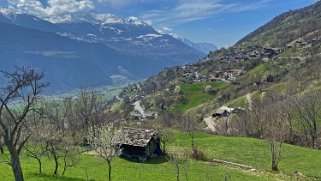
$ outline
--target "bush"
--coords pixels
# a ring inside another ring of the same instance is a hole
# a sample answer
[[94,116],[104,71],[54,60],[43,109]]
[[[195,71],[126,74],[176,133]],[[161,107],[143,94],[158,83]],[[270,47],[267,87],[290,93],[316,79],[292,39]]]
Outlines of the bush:
[[200,150],[196,148],[193,148],[190,154],[190,158],[195,159],[193,160],[206,161],[206,158],[203,152]]

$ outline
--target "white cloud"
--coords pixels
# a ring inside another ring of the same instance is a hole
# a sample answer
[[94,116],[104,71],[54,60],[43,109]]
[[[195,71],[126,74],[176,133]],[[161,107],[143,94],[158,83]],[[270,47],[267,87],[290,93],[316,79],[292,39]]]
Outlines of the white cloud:
[[165,34],[174,30],[168,27],[164,26],[164,27],[159,28],[161,29],[156,29],[157,32],[161,34]]
[[172,31],[172,29],[168,27],[165,26],[161,29],[164,31]]
[[107,3],[114,6],[127,6],[133,4],[148,2],[148,1],[150,2],[151,0],[98,0],[99,3]]
[[18,10],[22,12],[39,16],[48,16],[64,14],[69,13],[73,13],[77,12],[86,11],[94,8],[94,3],[90,0],[48,0],[48,6],[44,7],[42,3],[38,0],[8,0],[8,3],[10,7]]
[[142,17],[146,19],[152,19],[154,23],[160,24],[175,25],[199,20],[211,18],[216,15],[222,13],[231,12],[235,12],[248,11],[260,8],[265,5],[272,0],[263,0],[255,1],[252,3],[243,4],[245,3],[225,3],[221,0],[179,0],[175,7],[159,10],[151,10],[144,13]]
[[151,26],[153,24],[152,20],[148,19],[150,20],[143,20],[144,22]]

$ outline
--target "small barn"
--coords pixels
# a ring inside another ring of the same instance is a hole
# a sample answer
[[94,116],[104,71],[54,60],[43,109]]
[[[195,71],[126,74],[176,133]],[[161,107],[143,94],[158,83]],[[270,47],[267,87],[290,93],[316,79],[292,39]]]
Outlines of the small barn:
[[121,130],[122,138],[121,143],[120,141],[122,151],[121,155],[128,158],[137,159],[143,161],[147,159],[148,158],[152,158],[161,155],[160,140],[159,134],[154,130],[145,129],[125,128]]

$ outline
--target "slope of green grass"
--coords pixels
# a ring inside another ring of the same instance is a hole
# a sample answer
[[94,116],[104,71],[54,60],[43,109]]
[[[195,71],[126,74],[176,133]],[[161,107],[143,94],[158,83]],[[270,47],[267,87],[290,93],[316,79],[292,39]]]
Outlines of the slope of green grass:
[[[269,149],[265,141],[254,139],[215,136],[204,133],[196,133],[196,143],[199,149],[203,150],[206,154],[208,158],[215,158],[250,165],[258,169],[258,172],[253,172],[226,165],[214,165],[206,162],[196,161],[189,161],[181,167],[181,174],[182,180],[185,180],[184,175],[184,170],[188,170],[189,180],[197,181],[206,180],[213,180],[221,181],[226,176],[231,180],[245,180],[249,181],[264,180],[293,180],[292,175],[293,171],[298,171],[307,176],[321,178],[321,151],[298,147],[297,146],[285,145],[282,160],[280,164],[280,170],[288,176],[270,172],[270,164]],[[43,175],[37,175],[37,162],[29,157],[22,155],[21,159],[26,180],[44,181],[51,180],[65,181],[102,180],[107,180],[107,164],[99,157],[91,155],[80,155],[77,167],[70,168],[64,177],[53,177],[52,174],[54,167],[53,160],[43,159]],[[138,180],[151,181],[176,180],[174,164],[168,163],[165,157],[159,157],[143,163],[134,162],[120,158],[113,161],[113,180],[118,181],[134,181]],[[173,144],[167,146],[171,149],[190,150],[190,138],[188,134],[175,132],[173,136]],[[11,169],[8,164],[0,163],[0,180],[13,180],[13,175]]]
[[[37,174],[37,163],[29,158],[24,157],[22,160],[23,168],[26,180],[39,181],[57,180],[60,181],[78,181],[93,180],[99,181],[104,180],[108,180],[107,164],[98,157],[89,155],[82,155],[80,159],[80,163],[77,167],[68,169],[64,177],[56,177],[52,176],[54,165],[48,160],[44,162],[44,174],[42,175]],[[171,163],[167,162],[166,158],[160,157],[145,163],[132,162],[125,159],[116,159],[113,163],[112,177],[114,181],[160,181],[167,180],[171,181],[176,179],[175,168]],[[196,161],[193,161],[183,166],[188,169],[188,178],[195,181],[202,180],[218,180],[216,181],[224,180],[225,175],[234,180],[245,180],[254,181],[259,179],[268,180],[270,178],[266,175],[257,175],[253,173],[249,173],[238,169],[222,165],[223,166],[216,166]],[[13,179],[12,171],[8,165],[0,164],[1,171],[0,174],[1,180],[7,181]],[[185,180],[184,175],[184,170],[182,167],[181,174],[182,180]]]
[[[209,158],[221,159],[238,163],[245,164],[252,166],[260,170],[270,170],[270,151],[269,146],[265,141],[256,139],[246,138],[233,137],[211,136],[205,133],[197,133],[196,139],[196,143],[199,149],[203,150]],[[284,144],[283,150],[282,159],[279,166],[282,172],[291,175],[294,171],[298,171],[302,173],[307,176],[313,177],[317,177],[321,180],[321,151],[290,145]],[[191,144],[189,134],[184,134],[179,133],[175,135],[176,139],[175,144],[180,146],[185,149],[189,149],[189,145]]]
[[223,82],[203,82],[205,83],[188,84],[184,84],[180,85],[181,89],[182,92],[186,99],[186,101],[175,106],[176,107],[172,110],[175,112],[179,111],[180,112],[184,112],[189,109],[192,108],[196,107],[204,103],[212,100],[216,97],[216,93],[212,94],[205,93],[204,90],[207,85],[211,85],[213,88],[215,92],[217,92],[221,90],[223,90],[230,84]]

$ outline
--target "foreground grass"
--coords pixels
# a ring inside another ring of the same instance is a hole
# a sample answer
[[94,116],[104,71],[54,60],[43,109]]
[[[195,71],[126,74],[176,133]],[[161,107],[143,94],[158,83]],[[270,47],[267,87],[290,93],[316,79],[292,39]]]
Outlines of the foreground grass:
[[[221,181],[226,177],[230,180],[244,180],[248,181],[265,180],[293,180],[297,179],[291,176],[294,171],[298,171],[307,176],[306,180],[314,178],[317,180],[321,177],[321,153],[320,151],[288,145],[285,145],[282,160],[280,164],[280,168],[283,174],[270,172],[270,163],[269,148],[265,142],[257,139],[227,137],[215,136],[204,133],[196,133],[196,143],[199,149],[203,150],[209,159],[215,158],[249,165],[257,169],[259,172],[252,172],[248,170],[244,170],[228,165],[214,165],[208,162],[195,161],[189,160],[181,169],[181,176],[183,181],[184,170],[188,170],[189,180],[198,181],[203,181],[213,180]],[[103,160],[96,156],[82,154],[79,158],[79,164],[75,167],[67,170],[65,177],[53,177],[52,174],[54,166],[52,160],[47,159],[43,161],[43,175],[37,175],[37,165],[36,161],[24,155],[21,158],[24,172],[26,180],[44,181],[49,180],[68,181],[99,180],[107,180],[107,165]],[[176,178],[174,165],[167,161],[165,157],[160,157],[144,163],[139,163],[120,158],[113,161],[113,180],[118,181],[137,181],[135,180],[152,181],[175,180]],[[190,150],[190,139],[188,135],[180,132],[175,132],[173,136],[173,142],[169,148],[172,149]],[[0,180],[13,180],[13,175],[10,167],[4,163],[0,163]]]
[[[90,155],[82,155],[80,158],[80,163],[77,167],[69,169],[64,177],[56,177],[52,176],[52,173],[54,166],[49,160],[44,161],[44,174],[40,175],[37,174],[37,163],[32,159],[25,157],[21,158],[26,180],[43,181],[52,180],[65,181],[102,180],[107,180],[107,164],[98,157]],[[149,181],[176,180],[176,178],[174,165],[168,162],[165,157],[160,157],[146,163],[138,163],[119,158],[113,162],[113,180],[122,181],[141,181],[139,180]],[[211,165],[207,163],[195,161],[191,161],[188,165],[184,165],[188,171],[188,176],[189,180],[202,180],[206,181],[211,180],[224,180],[224,177],[228,177],[232,180],[245,180],[254,181],[259,179],[266,180],[270,180],[274,177],[278,178],[278,176],[274,176],[254,173],[252,173],[222,165],[220,166]],[[0,175],[1,180],[13,180],[13,177],[11,169],[8,165],[1,164],[0,166],[1,170]],[[185,180],[184,175],[184,169],[182,169],[181,173],[182,180]]]

